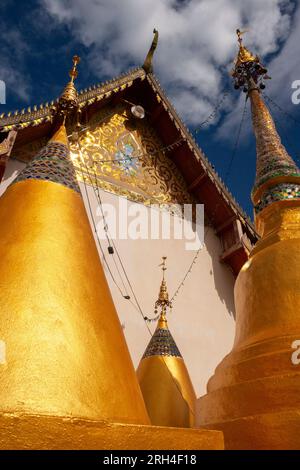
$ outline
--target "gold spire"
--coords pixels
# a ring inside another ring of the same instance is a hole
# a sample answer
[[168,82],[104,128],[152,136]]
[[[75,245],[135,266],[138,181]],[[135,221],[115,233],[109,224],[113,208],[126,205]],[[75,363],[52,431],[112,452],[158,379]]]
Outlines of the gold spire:
[[158,310],[158,307],[161,307],[161,311],[159,320],[158,324],[158,328],[167,328],[167,318],[166,320],[167,307],[172,308],[172,304],[169,300],[169,297],[167,289],[167,285],[165,279],[165,271],[167,270],[166,263],[167,257],[163,256],[161,265],[162,269],[163,276],[162,280],[158,297],[158,299],[155,304],[155,312],[159,311]]
[[74,82],[78,75],[77,67],[80,61],[80,57],[76,55],[73,58],[73,66],[69,73],[70,79],[69,83],[66,86],[59,100],[59,105],[60,109],[64,112],[71,110],[78,107],[78,94],[74,84]]
[[249,88],[249,95],[251,102],[252,117],[253,127],[256,139],[256,152],[257,156],[256,171],[256,178],[252,193],[252,198],[254,205],[258,210],[264,208],[261,204],[262,200],[266,198],[264,194],[270,186],[274,186],[277,183],[300,183],[300,172],[296,164],[288,153],[282,143],[271,115],[262,98],[258,90],[254,85]]
[[153,34],[154,32],[154,37],[151,45],[143,65],[143,67],[147,74],[148,73],[152,73],[153,69],[152,61],[153,59],[154,53],[157,47],[158,43],[158,39],[159,35],[158,30],[157,31],[154,27]]
[[256,178],[252,193],[252,198],[256,214],[260,212],[266,207],[275,201],[287,199],[292,200],[294,195],[299,200],[299,192],[300,172],[297,166],[286,150],[282,143],[271,115],[259,91],[265,88],[265,80],[270,78],[267,74],[267,70],[261,62],[257,55],[255,58],[243,45],[242,35],[245,33],[237,30],[239,46],[239,53],[236,62],[235,68],[232,74],[235,80],[235,88],[244,87],[244,91],[248,93],[251,103],[252,119],[256,142],[257,163],[256,166]]

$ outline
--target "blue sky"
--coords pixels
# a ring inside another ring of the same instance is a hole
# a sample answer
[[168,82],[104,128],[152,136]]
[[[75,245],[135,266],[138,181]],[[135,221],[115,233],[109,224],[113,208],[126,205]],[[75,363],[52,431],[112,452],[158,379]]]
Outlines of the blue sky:
[[[222,178],[226,175],[231,159],[235,138],[241,119],[244,95],[233,89],[229,74],[236,51],[235,29],[249,27],[245,42],[254,52],[260,54],[269,69],[272,78],[265,92],[297,121],[298,125],[276,109],[272,109],[283,141],[294,158],[300,158],[299,129],[300,125],[300,105],[291,104],[292,83],[300,78],[300,7],[298,1],[286,0],[164,0],[31,0],[24,2],[13,0],[2,0],[0,6],[1,47],[0,56],[0,79],[5,80],[7,85],[7,105],[0,105],[2,113],[55,99],[60,93],[67,79],[72,57],[76,53],[82,57],[77,85],[79,89],[116,76],[131,67],[141,65],[152,39],[152,27],[158,28],[160,33],[159,45],[155,57],[155,72],[179,113],[192,132],[213,110],[226,88],[230,93],[217,116],[207,127],[197,134],[197,141]],[[240,205],[252,216],[250,193],[255,173],[255,142],[251,130],[249,102],[240,142],[226,183]]]

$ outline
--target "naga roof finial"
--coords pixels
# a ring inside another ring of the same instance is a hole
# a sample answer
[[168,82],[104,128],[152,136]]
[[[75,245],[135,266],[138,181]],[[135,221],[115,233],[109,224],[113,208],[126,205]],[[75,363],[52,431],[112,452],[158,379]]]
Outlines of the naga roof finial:
[[154,32],[154,37],[151,45],[145,60],[143,66],[142,66],[146,72],[147,73],[152,73],[153,71],[153,66],[152,62],[155,50],[156,50],[158,43],[158,39],[159,35],[158,30],[157,31],[154,27],[153,34]]

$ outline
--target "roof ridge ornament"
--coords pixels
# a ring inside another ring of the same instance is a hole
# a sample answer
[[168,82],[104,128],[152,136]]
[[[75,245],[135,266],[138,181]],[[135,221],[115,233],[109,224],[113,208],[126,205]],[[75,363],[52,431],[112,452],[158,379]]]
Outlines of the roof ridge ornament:
[[143,66],[142,66],[144,70],[145,70],[147,74],[153,72],[153,64],[152,64],[154,53],[157,47],[158,43],[158,39],[159,35],[158,30],[154,28],[153,30],[154,36],[149,50],[144,62]]

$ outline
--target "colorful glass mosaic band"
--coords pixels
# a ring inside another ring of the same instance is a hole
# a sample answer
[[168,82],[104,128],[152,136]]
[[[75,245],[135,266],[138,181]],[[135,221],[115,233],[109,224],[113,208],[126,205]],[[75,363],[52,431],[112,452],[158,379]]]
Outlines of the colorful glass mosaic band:
[[272,187],[267,190],[263,195],[259,204],[255,206],[255,212],[258,213],[271,204],[276,201],[300,199],[300,184],[292,183],[283,183]]
[[295,176],[300,178],[300,171],[295,164],[289,164],[285,162],[280,163],[277,161],[273,164],[266,165],[264,172],[257,176],[256,184],[253,189],[253,192],[260,186],[269,180],[275,178],[283,176],[291,176],[295,177]]
[[25,168],[13,183],[29,179],[43,180],[61,184],[79,193],[80,191],[73,166],[71,161],[68,147],[64,144],[57,142],[49,142]]
[[256,179],[252,194],[252,198],[261,185],[274,178],[285,176],[288,177],[300,177],[300,171],[296,164],[282,144],[271,115],[260,95],[255,89],[250,95],[251,99],[253,125],[256,138],[257,162],[256,175]]
[[168,329],[158,328],[155,332],[151,339],[143,356],[143,358],[153,356],[167,356],[182,357],[180,352],[169,330]]

